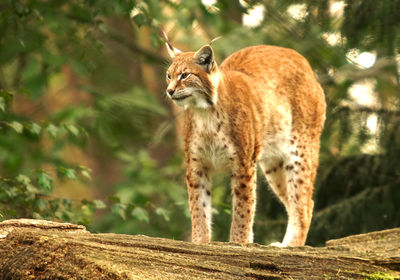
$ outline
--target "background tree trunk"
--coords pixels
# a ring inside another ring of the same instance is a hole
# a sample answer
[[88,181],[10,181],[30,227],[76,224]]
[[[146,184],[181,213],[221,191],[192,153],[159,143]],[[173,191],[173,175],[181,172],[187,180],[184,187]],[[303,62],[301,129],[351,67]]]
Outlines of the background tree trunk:
[[309,247],[287,248],[278,248],[253,244],[242,246],[230,243],[214,243],[207,245],[196,245],[191,243],[166,239],[116,234],[91,234],[83,226],[39,220],[19,220],[10,220],[0,223],[0,279],[225,279],[395,279],[399,279],[400,271],[400,228],[353,236],[327,242],[326,247],[316,248]]

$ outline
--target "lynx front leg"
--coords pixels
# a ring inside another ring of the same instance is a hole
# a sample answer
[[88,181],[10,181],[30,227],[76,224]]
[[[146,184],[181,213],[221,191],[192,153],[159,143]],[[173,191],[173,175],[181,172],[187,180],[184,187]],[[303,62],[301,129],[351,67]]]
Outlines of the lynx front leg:
[[232,185],[233,199],[232,203],[233,205],[233,213],[230,237],[230,242],[245,243],[249,243],[253,242],[253,221],[255,210],[256,186],[256,167],[254,163],[250,168],[245,168],[242,166],[236,174],[233,174],[231,185]]
[[192,242],[199,244],[205,243],[209,243],[211,238],[211,190],[211,183],[208,169],[200,166],[196,167],[188,168],[187,175],[187,183],[189,203],[191,213],[192,229]]

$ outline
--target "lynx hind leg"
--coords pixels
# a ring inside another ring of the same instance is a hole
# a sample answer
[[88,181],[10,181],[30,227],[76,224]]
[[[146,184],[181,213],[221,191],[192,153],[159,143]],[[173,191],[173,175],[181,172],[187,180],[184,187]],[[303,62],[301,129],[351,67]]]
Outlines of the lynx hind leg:
[[295,135],[291,140],[289,155],[286,159],[276,160],[271,166],[271,161],[260,163],[269,184],[284,205],[288,215],[288,223],[284,239],[282,243],[277,243],[271,244],[283,247],[290,246],[303,246],[306,240],[312,216],[313,206],[312,198],[314,178],[311,177],[313,173],[312,169],[317,167],[312,165],[311,156],[312,152],[307,144],[302,141],[298,141],[298,139]]

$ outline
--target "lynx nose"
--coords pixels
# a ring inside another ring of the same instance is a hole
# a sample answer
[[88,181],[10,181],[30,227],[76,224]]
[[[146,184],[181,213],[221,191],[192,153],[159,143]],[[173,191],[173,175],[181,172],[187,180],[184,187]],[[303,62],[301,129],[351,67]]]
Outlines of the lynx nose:
[[174,94],[175,90],[173,89],[167,89],[167,93],[171,96]]

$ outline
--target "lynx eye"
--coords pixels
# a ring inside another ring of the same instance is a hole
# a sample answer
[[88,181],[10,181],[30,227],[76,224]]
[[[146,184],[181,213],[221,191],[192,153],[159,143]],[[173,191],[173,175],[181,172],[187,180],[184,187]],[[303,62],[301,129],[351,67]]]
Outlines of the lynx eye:
[[169,81],[171,79],[171,75],[168,73],[167,72],[167,76],[166,76]]
[[190,73],[182,73],[179,78],[179,80],[183,80],[187,79],[190,75]]

